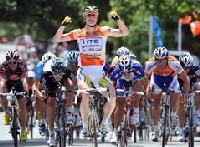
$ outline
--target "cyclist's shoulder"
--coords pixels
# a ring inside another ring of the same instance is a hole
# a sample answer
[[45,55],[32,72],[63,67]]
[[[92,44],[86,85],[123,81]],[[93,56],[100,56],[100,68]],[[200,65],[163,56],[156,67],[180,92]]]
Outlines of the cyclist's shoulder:
[[36,68],[40,68],[43,67],[44,63],[41,61],[40,61],[36,64]]
[[166,57],[168,61],[172,62],[176,62],[179,61],[175,58],[177,57],[172,56],[168,56]]

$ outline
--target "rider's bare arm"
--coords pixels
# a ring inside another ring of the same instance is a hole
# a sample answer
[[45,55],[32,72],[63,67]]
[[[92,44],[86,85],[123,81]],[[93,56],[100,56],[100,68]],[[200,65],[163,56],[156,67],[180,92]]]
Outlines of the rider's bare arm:
[[180,78],[184,83],[183,87],[184,89],[184,93],[187,94],[189,93],[190,87],[190,80],[185,71],[184,71],[180,73]]
[[66,26],[60,26],[60,27],[57,31],[54,37],[54,40],[57,42],[61,42],[74,40],[75,38],[74,37],[75,35],[72,31],[68,33],[63,34],[65,27]]
[[126,36],[130,33],[129,32],[128,28],[121,19],[120,19],[116,22],[118,22],[118,29],[114,29],[107,26],[103,26],[102,29],[104,32],[106,36],[110,36],[117,37]]

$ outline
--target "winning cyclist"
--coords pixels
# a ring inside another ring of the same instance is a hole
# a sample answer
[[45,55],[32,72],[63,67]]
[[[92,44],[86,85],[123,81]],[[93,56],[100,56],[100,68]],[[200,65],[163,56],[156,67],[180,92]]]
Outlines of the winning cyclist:
[[[22,61],[20,60],[20,56],[18,51],[14,50],[16,51],[7,51],[6,56],[6,61],[1,64],[0,71],[1,80],[0,81],[0,92],[3,93],[11,91],[11,89],[14,85],[15,87],[17,92],[21,92],[25,91],[28,92],[28,87],[26,81],[26,68]],[[21,139],[22,141],[26,141],[27,139],[27,135],[26,128],[27,130],[26,122],[27,118],[26,103],[26,99],[20,96],[17,96],[18,103],[19,105],[18,109],[21,126]],[[3,117],[3,122],[5,125],[9,125],[10,116],[6,97],[3,97],[1,102],[3,110],[5,113],[5,115]]]
[[[153,99],[151,104],[154,106],[152,108],[154,128],[154,133],[152,139],[152,140],[156,142],[158,141],[159,133],[159,126],[160,110],[162,93],[161,92],[162,90],[167,89],[171,91],[170,96],[170,104],[172,112],[171,111],[171,116],[173,120],[176,119],[176,113],[178,110],[180,102],[180,91],[177,74],[181,78],[184,84],[183,83],[183,88],[185,95],[188,95],[190,81],[188,77],[180,64],[180,62],[176,60],[176,58],[172,56],[168,56],[168,50],[164,47],[159,47],[154,50],[154,56],[147,61],[145,67],[145,73],[150,79],[149,87],[148,90],[150,90]],[[178,121],[181,122],[181,116]]]
[[[79,68],[77,74],[78,85],[78,89],[88,89],[92,85],[97,88],[100,87],[108,87],[109,89],[110,101],[107,102],[104,107],[104,117],[102,123],[102,132],[104,133],[108,132],[108,119],[113,111],[115,106],[116,97],[115,90],[112,84],[109,79],[105,77],[103,69],[105,62],[106,40],[108,36],[119,37],[128,35],[129,31],[127,27],[121,19],[116,12],[113,11],[110,15],[118,24],[118,30],[107,26],[101,26],[103,27],[97,25],[98,17],[99,14],[97,6],[87,6],[83,12],[83,19],[85,22],[85,27],[81,29],[76,29],[68,33],[63,34],[65,27],[72,22],[70,17],[67,16],[63,21],[61,26],[58,30],[54,37],[57,42],[62,42],[66,41],[77,40],[79,49],[79,64],[78,62]],[[89,108],[88,110],[89,93],[82,93],[82,99],[80,107],[81,114],[83,125],[83,133],[86,137],[88,133],[88,114]]]
[[53,129],[55,117],[56,103],[56,94],[57,88],[61,82],[62,85],[67,87],[67,79],[69,78],[73,79],[74,77],[74,75],[68,70],[67,70],[64,62],[61,58],[55,57],[57,58],[52,59],[52,63],[50,68],[49,70],[44,72],[42,76],[41,80],[38,85],[37,94],[38,92],[39,97],[44,97],[42,93],[41,94],[42,86],[44,85],[46,90],[48,90],[44,93],[48,93],[47,105],[47,118],[49,134],[49,140],[46,142],[50,145],[48,146],[54,146],[55,144],[55,138],[54,129]]
[[[129,95],[126,94],[126,92],[136,91],[134,92],[143,91],[142,85],[140,81],[143,77],[144,79],[144,72],[138,61],[132,61],[129,55],[121,55],[118,60],[118,63],[113,70],[113,71],[110,76],[110,79],[115,82],[117,83],[116,89],[121,89],[126,91],[124,92],[117,92],[117,96],[116,107],[113,113],[113,117],[114,119],[112,123],[114,124],[114,131],[112,134],[110,141],[113,142],[117,142],[118,131],[118,127],[120,124],[123,114],[125,98]],[[135,124],[139,123],[139,107],[141,96],[137,94],[134,94],[133,97],[134,97],[132,103],[132,109],[134,113],[134,114],[130,116],[130,126],[137,125]]]

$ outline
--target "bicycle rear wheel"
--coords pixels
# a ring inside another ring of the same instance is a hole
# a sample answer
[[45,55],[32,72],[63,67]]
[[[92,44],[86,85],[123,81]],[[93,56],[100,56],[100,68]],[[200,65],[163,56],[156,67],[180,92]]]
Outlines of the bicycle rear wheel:
[[189,141],[188,141],[189,143],[189,147],[194,147],[194,132],[193,119],[193,110],[192,109],[194,108],[190,107],[189,112]]

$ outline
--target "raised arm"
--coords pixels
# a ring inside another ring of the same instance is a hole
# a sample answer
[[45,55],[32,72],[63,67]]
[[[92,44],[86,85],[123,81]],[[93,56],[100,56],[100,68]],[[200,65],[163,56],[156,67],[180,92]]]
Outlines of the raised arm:
[[107,26],[105,26],[102,28],[106,31],[105,32],[108,36],[119,37],[124,36],[128,36],[129,32],[128,28],[121,19],[115,11],[113,11],[110,13],[110,17],[118,23],[118,29],[114,29]]
[[73,39],[73,37],[72,39],[73,33],[71,32],[64,34],[63,33],[66,26],[72,22],[71,17],[66,16],[63,21],[61,26],[60,27],[57,31],[54,37],[54,39],[56,42],[60,42],[69,41]]

